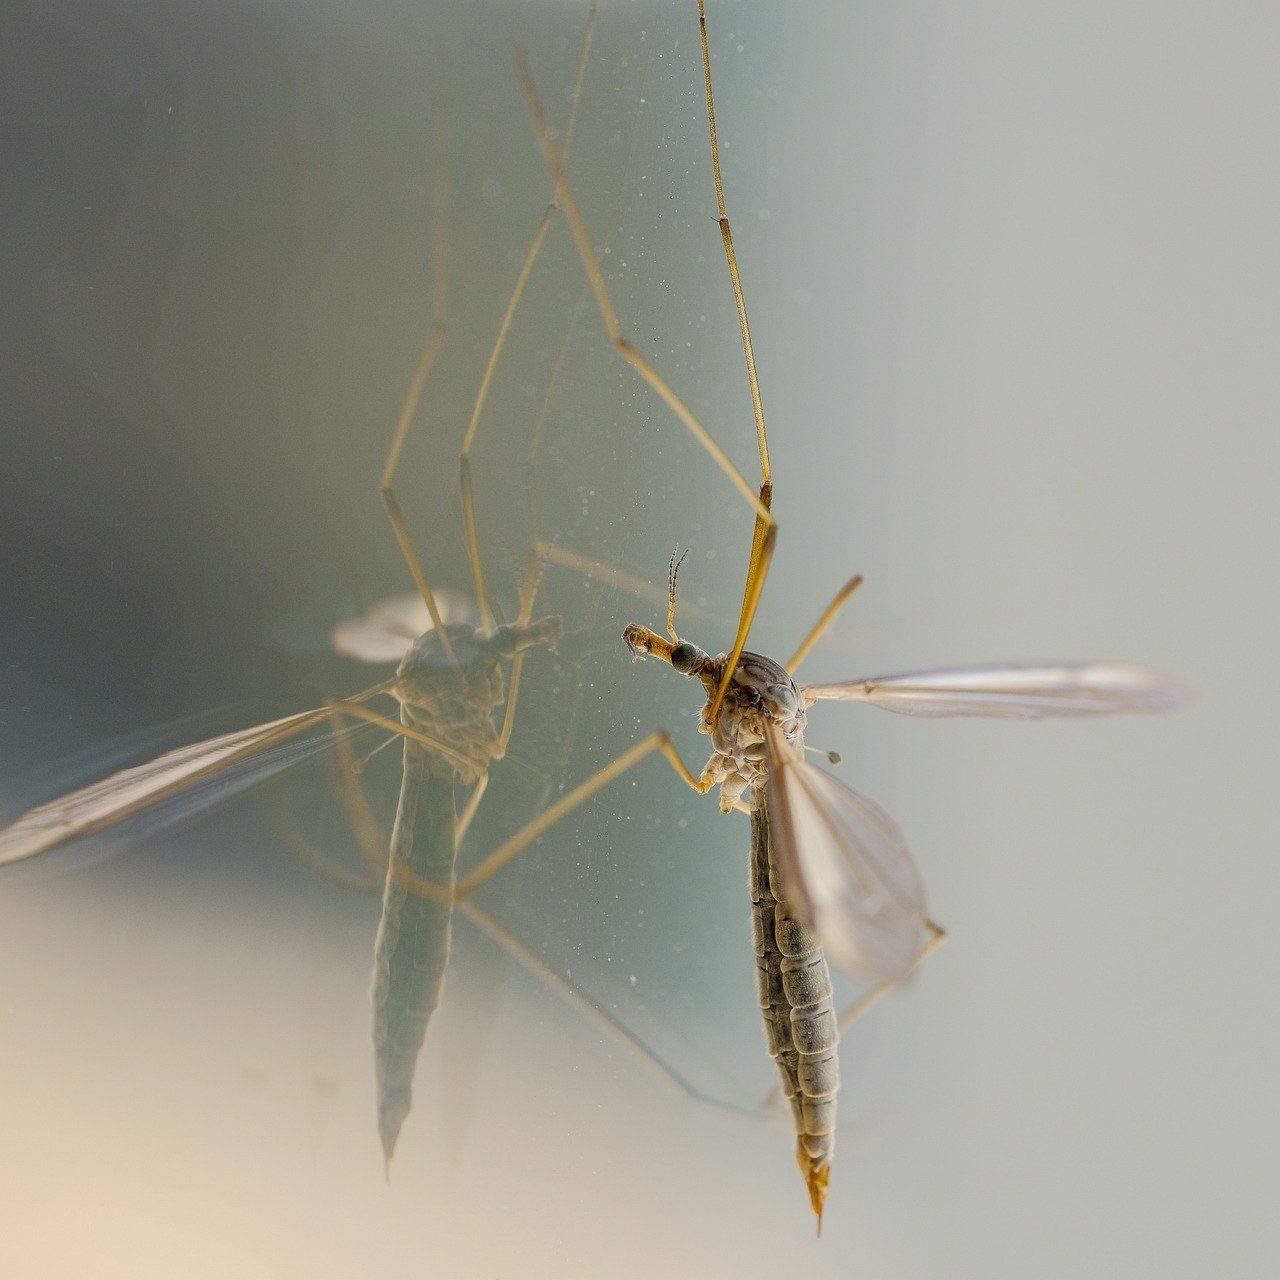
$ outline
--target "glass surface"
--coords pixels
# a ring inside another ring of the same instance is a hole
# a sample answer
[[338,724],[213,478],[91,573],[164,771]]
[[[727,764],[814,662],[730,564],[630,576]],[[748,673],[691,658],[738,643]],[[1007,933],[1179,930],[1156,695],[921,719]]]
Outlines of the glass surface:
[[[1214,14],[1194,5],[779,8],[713,3],[709,15],[725,175],[769,420],[781,538],[751,648],[785,660],[839,583],[860,569],[868,580],[804,668],[816,680],[992,659],[1121,657],[1181,674],[1202,694],[1179,718],[1039,725],[915,721],[856,706],[817,707],[807,736],[903,826],[950,940],[913,983],[845,1038],[840,1138],[823,1238],[816,1243],[787,1127],[690,1100],[629,1042],[583,1017],[462,920],[387,1186],[374,1117],[368,990],[379,897],[317,873],[304,851],[356,874],[362,861],[322,752],[196,810],[188,802],[0,875],[0,1115],[11,1156],[0,1175],[0,1269],[10,1276],[715,1275],[1262,1275],[1277,1243],[1263,1201],[1274,1143],[1272,995],[1277,868],[1272,846],[1275,418],[1276,166],[1258,122],[1274,117],[1274,13]],[[167,748],[353,693],[392,673],[333,653],[332,626],[412,587],[378,499],[378,475],[433,316],[432,213],[448,136],[447,333],[396,473],[397,490],[434,582],[470,591],[456,458],[491,343],[552,187],[514,82],[520,40],[557,127],[568,113],[585,5],[318,3],[10,6],[0,18],[6,104],[0,460],[0,816]],[[706,757],[698,687],[655,662],[633,664],[619,637],[631,621],[662,629],[667,559],[682,550],[680,630],[712,652],[731,643],[751,529],[750,507],[605,340],[564,222],[555,217],[498,367],[472,456],[480,548],[492,593],[511,619],[535,521],[541,537],[638,580],[650,595],[549,564],[535,610],[564,620],[557,649],[529,651],[514,733],[464,842],[464,869],[652,728],[667,728],[695,771]],[[560,823],[480,892],[481,905],[697,1091],[749,1112],[773,1084],[753,988],[745,827],[651,758]],[[710,176],[693,6],[609,4],[601,10],[569,165],[626,331],[755,482],[754,428]],[[383,837],[394,809],[399,751],[389,748],[364,773]],[[540,409],[563,350],[540,450],[529,457]]]

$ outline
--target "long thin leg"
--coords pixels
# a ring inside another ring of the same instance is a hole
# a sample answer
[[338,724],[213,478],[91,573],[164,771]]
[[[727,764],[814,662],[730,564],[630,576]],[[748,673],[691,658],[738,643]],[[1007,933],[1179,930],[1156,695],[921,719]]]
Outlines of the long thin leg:
[[[584,285],[583,293],[576,306],[554,362],[532,430],[527,465],[527,500],[531,550],[521,588],[519,622],[524,626],[530,622],[542,572],[539,548],[541,544],[536,488],[537,463],[551,408],[588,299],[589,289]],[[596,0],[590,1],[587,25],[565,130],[564,157],[568,156],[576,123],[597,8]],[[504,756],[510,741],[522,679],[524,656],[522,651],[513,659],[496,758]],[[479,554],[473,522],[468,529],[469,546],[473,549],[473,564],[478,564]],[[622,206],[620,198],[606,231],[606,240],[611,236]],[[547,214],[559,207],[560,188],[557,183]],[[634,149],[635,130],[631,142]]]
[[[475,398],[470,419],[460,449],[460,478],[464,524],[473,579],[482,625],[487,632],[493,629],[493,615],[487,596],[475,520],[473,490],[470,467],[470,454],[497,366],[507,340],[516,312],[545,241],[558,206],[559,182],[554,185],[551,199],[527,246],[513,291],[508,301]],[[575,126],[597,17],[597,0],[591,0],[572,95],[570,111],[566,125],[564,155],[566,164]]]
[[393,489],[393,479],[409,428],[417,412],[425,385],[445,337],[449,296],[448,271],[448,214],[450,199],[448,154],[449,144],[449,126],[447,112],[443,104],[440,110],[440,155],[434,187],[433,232],[434,321],[431,332],[405,398],[380,479],[381,496],[398,545],[415,584],[426,605],[445,652],[452,661],[456,660],[450,639],[445,629],[435,595]]
[[562,159],[530,71],[525,51],[520,47],[516,53],[520,84],[546,162],[556,182],[562,209],[568,219],[575,243],[589,279],[606,332],[612,345],[666,403],[748,501],[757,515],[768,524],[774,523],[769,510],[707,430],[677,396],[651,363],[641,355],[623,334],[576,196],[565,172]]
[[[534,423],[530,449],[528,497],[530,527],[533,533],[534,554],[539,559],[573,568],[586,576],[609,582],[644,599],[660,601],[664,598],[656,589],[642,580],[558,547],[540,537],[535,494],[536,461],[556,389],[591,292],[591,281],[589,277],[565,335]],[[504,751],[510,737],[521,671],[519,654],[513,665],[510,690],[499,748]],[[562,174],[568,155],[579,101],[586,46],[580,66],[560,160]],[[604,235],[605,244],[610,240],[622,211],[624,201],[620,198],[612,213]],[[527,622],[532,612],[532,593],[527,599],[522,596],[522,620]],[[562,186],[558,180],[552,203],[557,208],[562,195]],[[705,620],[709,615],[695,607],[688,607],[685,611]],[[636,131],[632,131],[631,150],[634,151]]]
[[[458,902],[457,910],[510,957],[599,1030],[618,1041],[625,1050],[638,1055],[673,1087],[697,1103],[752,1117],[756,1112],[712,1097],[703,1092],[670,1063],[643,1042],[631,1030],[548,965],[473,900]],[[368,892],[380,887],[386,874],[388,852],[381,836],[367,849],[361,836],[361,851],[378,878],[358,876],[315,851],[301,836],[284,800],[280,798],[278,818],[287,838],[285,852],[334,883],[354,891]],[[344,787],[353,795],[359,794],[358,809],[373,816],[351,752],[338,759]],[[485,777],[476,788],[482,795]],[[462,834],[460,821],[458,841]]]
[[377,821],[360,780],[359,768],[350,742],[343,730],[345,726],[341,712],[335,707],[331,707],[330,715],[335,731],[337,788],[341,804],[348,823],[356,837],[358,846],[370,872],[385,875],[385,859],[382,855],[382,835]]
[[[668,599],[667,592],[637,575],[607,565],[545,539],[538,539],[535,549],[540,559],[546,563],[568,568],[587,578],[605,583],[650,604],[665,606]],[[705,622],[723,622],[721,618],[715,617],[706,610],[682,600],[680,610],[684,618],[693,617]]]
[[[697,6],[713,179],[717,203],[718,220],[738,313],[749,387],[756,424],[762,479],[759,499],[767,507],[771,507],[772,477],[764,415],[743,289],[726,206],[713,95],[707,27],[703,0],[698,0]],[[769,525],[757,517],[748,569],[740,629],[712,705],[711,718],[715,718],[748,636],[772,552]]]
[[[531,434],[528,494],[530,527],[535,550],[540,540],[535,498],[536,465],[549,414],[565,364],[574,347],[579,326],[591,299],[592,291],[589,279],[583,279],[581,293],[563,337]],[[606,250],[620,222],[633,190],[628,182],[624,186],[613,207],[601,241]],[[624,173],[629,174],[632,170],[642,115],[636,113],[629,138]],[[576,92],[565,131],[562,165],[567,161],[577,114],[578,98]],[[643,101],[657,47],[655,43],[651,48],[640,84],[640,96]],[[560,193],[557,187],[555,202],[558,206]]]
[[409,385],[381,476],[380,485],[383,490],[390,490],[394,473],[399,461],[407,433],[420,403],[425,384],[437,358],[445,337],[444,324],[436,324],[432,329]]
[[456,656],[436,600],[435,594],[426,577],[424,566],[410,533],[402,511],[392,489],[388,487],[381,490],[382,500],[402,555],[418,590],[427,608],[445,651],[452,661],[456,661]]
[[[766,478],[757,496],[708,431],[688,409],[647,359],[624,337],[577,200],[565,173],[562,161],[530,71],[525,51],[520,47],[517,52],[519,80],[546,161],[556,179],[563,211],[568,219],[578,251],[588,275],[607,334],[615,349],[653,388],[750,502],[756,517],[738,635],[713,702],[712,718],[718,711],[748,635],[771,559],[777,524],[770,510],[772,485]],[[767,453],[762,453],[762,467],[767,470]]]
[[479,779],[475,785],[455,825],[455,844],[460,846],[473,819],[481,801],[487,789],[489,781],[489,775],[487,771]]
[[697,6],[713,175],[717,201],[718,219],[738,312],[749,384],[756,425],[763,486],[773,487],[764,416],[746,307],[726,206],[720,162],[718,137],[713,99],[709,49],[703,0],[698,0]]
[[449,157],[451,146],[451,125],[447,97],[443,94],[437,109],[438,133],[438,154],[432,186],[432,215],[431,224],[433,297],[431,330],[408,390],[381,477],[381,487],[389,490],[411,422],[417,411],[425,384],[445,339],[450,297],[448,228],[452,191]]
[[[516,712],[522,680],[524,661],[526,654],[523,650],[513,656],[502,723],[493,759],[504,758],[513,732]],[[518,617],[519,625],[526,626],[530,624],[540,578],[541,568],[535,553],[531,552],[520,588],[520,611]]]
[[818,620],[809,631],[786,664],[786,670],[790,673],[794,673],[834,620],[850,597],[862,584],[864,580],[862,574],[855,574],[835,595]]
[[459,912],[508,955],[600,1031],[621,1041],[628,1050],[638,1053],[669,1084],[691,1099],[702,1104],[751,1116],[756,1113],[711,1097],[700,1090],[671,1064],[642,1042],[631,1030],[575,987],[521,943],[519,939],[472,900],[458,903]]
[[[528,823],[490,854],[470,873],[459,881],[452,893],[446,888],[423,881],[406,869],[397,868],[392,874],[405,879],[405,887],[431,900],[460,900],[468,896],[543,834],[597,792],[655,751],[659,751],[682,780],[695,792],[703,795],[715,784],[711,778],[697,776],[685,765],[666,731],[655,731],[621,754]],[[466,767],[472,767],[472,763],[451,747],[414,727],[397,721],[356,703],[337,702],[330,704],[330,712],[350,715],[407,737],[428,749]]]
[[504,347],[518,306],[550,227],[555,208],[554,200],[546,209],[529,244],[513,291],[509,299],[476,396],[471,417],[460,448],[459,463],[461,498],[465,535],[476,597],[483,629],[489,633],[493,628],[493,614],[487,595],[476,524],[470,454],[495,370]]
[[768,526],[757,520],[756,538],[753,542],[753,552],[749,566],[738,630],[708,714],[710,721],[714,724],[730,681],[748,637],[771,561],[776,541],[777,524]]
[[513,291],[509,298],[478,389],[460,451],[463,458],[468,456],[475,439],[483,410],[496,368],[507,339],[517,309],[549,230],[556,207],[554,201],[548,204],[526,249]]
[[318,852],[303,835],[288,804],[281,794],[279,788],[273,787],[270,793],[270,804],[274,823],[280,835],[279,847],[285,856],[308,868],[341,888],[356,892],[371,892],[380,884],[370,874],[359,874],[334,862]]
[[479,546],[474,507],[474,496],[470,462],[465,453],[459,460],[460,489],[464,531],[482,633],[491,634],[495,627],[493,610],[488,597]]
[[682,780],[697,793],[703,794],[715,784],[710,778],[695,776],[683,762],[667,733],[657,730],[627,750],[537,816],[486,857],[468,874],[460,879],[455,890],[455,900],[464,899],[548,830],[597,792],[637,764],[652,752],[659,751]]
[[330,704],[331,711],[350,715],[411,739],[431,751],[443,756],[468,771],[474,769],[474,762],[447,744],[414,727],[392,719],[369,708],[347,701],[338,701]]

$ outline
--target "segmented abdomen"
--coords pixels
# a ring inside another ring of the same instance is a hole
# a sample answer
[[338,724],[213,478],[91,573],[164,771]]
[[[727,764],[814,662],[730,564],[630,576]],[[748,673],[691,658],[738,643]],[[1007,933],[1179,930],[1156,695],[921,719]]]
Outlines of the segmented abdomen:
[[797,1157],[818,1212],[825,1189],[827,1170],[834,1151],[837,1096],[839,1085],[838,1048],[839,1034],[827,961],[811,932],[794,920],[779,897],[779,877],[772,857],[764,795],[757,788],[751,818],[751,897],[758,986],[769,1050],[778,1067],[783,1092],[790,1104],[797,1136]]
[[391,855],[376,940],[372,992],[374,1049],[380,1136],[385,1157],[389,1162],[401,1127],[410,1109],[414,1073],[430,1018],[438,1006],[450,949],[452,907],[409,892],[393,877],[394,866],[403,864],[428,883],[452,888],[455,876],[455,830],[454,789],[421,746],[406,740],[404,747],[404,772],[390,847]]

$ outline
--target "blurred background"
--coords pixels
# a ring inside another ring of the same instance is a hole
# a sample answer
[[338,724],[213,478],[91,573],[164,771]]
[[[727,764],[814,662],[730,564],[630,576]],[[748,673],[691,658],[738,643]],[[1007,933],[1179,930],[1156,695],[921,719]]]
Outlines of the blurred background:
[[[1260,1276],[1274,1256],[1276,861],[1273,838],[1277,349],[1277,11],[1267,5],[810,3],[794,11],[712,0],[709,17],[725,173],[773,445],[780,542],[752,647],[785,657],[840,582],[859,569],[868,582],[805,668],[816,679],[1003,658],[1131,658],[1186,676],[1200,691],[1192,710],[1171,719],[1037,725],[917,721],[839,705],[814,712],[809,736],[902,824],[951,939],[919,977],[845,1040],[842,1136],[823,1239],[816,1241],[786,1129],[693,1102],[621,1041],[582,1019],[463,925],[388,1186],[373,1116],[368,986],[377,903],[280,856],[291,814],[334,860],[359,857],[313,769],[174,825],[144,824],[8,871],[0,883],[0,1262],[11,1277],[766,1276],[796,1265],[817,1276]],[[524,42],[554,122],[565,119],[586,13],[580,3],[8,3],[0,16],[3,310],[0,314],[0,816],[168,746],[284,713],[377,679],[326,651],[332,623],[410,585],[376,497],[382,458],[433,315],[432,210],[450,184],[447,337],[398,473],[404,506],[437,581],[467,586],[454,461],[491,341],[551,187],[514,83],[514,45]],[[556,219],[516,320],[473,454],[482,552],[507,614],[530,539],[530,476],[543,535],[661,589],[671,549],[686,547],[683,629],[710,650],[731,642],[751,512],[689,436],[606,345],[564,225]],[[486,906],[716,1102],[749,1107],[772,1082],[753,995],[744,828],[649,761],[556,829],[487,889]],[[626,328],[752,479],[757,463],[735,314],[714,216],[693,4],[602,6],[570,166]],[[617,637],[628,620],[661,625],[658,604],[552,567],[540,600],[567,624],[558,652],[531,655],[517,731],[463,852],[471,862],[651,727],[668,726],[696,768],[698,692],[655,663],[632,666]],[[369,772],[376,812],[389,825],[396,763],[388,751]],[[560,352],[566,351],[541,450],[530,459],[534,423]]]

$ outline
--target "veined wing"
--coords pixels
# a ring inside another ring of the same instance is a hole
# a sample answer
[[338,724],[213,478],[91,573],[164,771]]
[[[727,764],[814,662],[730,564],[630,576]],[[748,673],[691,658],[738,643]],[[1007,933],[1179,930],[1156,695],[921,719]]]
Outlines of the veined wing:
[[768,730],[772,767],[766,786],[769,833],[787,907],[805,924],[814,929],[828,957],[842,966],[877,979],[901,980],[910,972],[926,940],[926,909],[923,883],[898,826],[877,804],[794,753],[772,726]]
[[806,685],[804,691],[810,703],[822,700],[859,701],[899,713],[922,716],[976,716],[1029,719],[1062,716],[1168,712],[1184,707],[1190,699],[1191,689],[1180,681],[1142,667],[1122,664],[1079,663],[1075,664],[1009,664],[924,671],[828,684]]
[[[360,617],[339,622],[330,633],[331,646],[339,653],[369,663],[398,662],[404,657],[417,639],[431,630],[434,624],[421,594],[414,592],[398,595],[379,602]],[[467,598],[453,591],[437,591],[436,600],[445,626],[475,622],[475,612]]]
[[[33,809],[0,832],[0,865],[13,863],[47,851],[70,840],[108,827],[138,812],[263,756],[330,718],[329,708],[317,708],[171,750],[144,764],[126,768],[92,784]],[[362,701],[385,689],[381,684],[350,701]],[[329,733],[316,740],[311,749],[318,750],[333,736]],[[298,757],[296,752],[279,765],[293,764]]]

